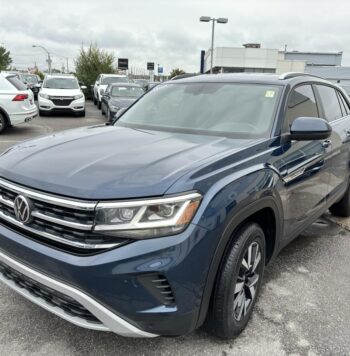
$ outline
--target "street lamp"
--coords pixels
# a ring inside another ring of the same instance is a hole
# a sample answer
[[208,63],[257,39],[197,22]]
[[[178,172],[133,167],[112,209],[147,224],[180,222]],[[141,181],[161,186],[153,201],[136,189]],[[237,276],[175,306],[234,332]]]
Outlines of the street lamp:
[[200,22],[208,22],[212,21],[212,32],[211,51],[211,59],[210,72],[212,75],[213,71],[213,59],[214,41],[215,23],[216,22],[221,24],[225,24],[228,23],[228,19],[226,18],[213,18],[206,16],[201,16],[200,18]]
[[36,45],[32,45],[33,48],[40,48],[44,50],[47,54],[48,60],[47,58],[48,68],[49,74],[51,74],[51,58],[50,54],[46,48],[42,46]]

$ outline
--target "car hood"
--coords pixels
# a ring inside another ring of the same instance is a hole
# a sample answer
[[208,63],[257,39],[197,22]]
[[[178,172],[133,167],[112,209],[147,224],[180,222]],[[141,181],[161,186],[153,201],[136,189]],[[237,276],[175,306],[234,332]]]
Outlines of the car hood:
[[140,130],[125,127],[107,126],[95,126],[88,128],[83,128],[66,131],[22,143],[13,147],[0,156],[0,176],[11,181],[33,188],[56,194],[83,199],[117,199],[163,195],[181,176],[206,162],[209,158],[227,151],[234,152],[251,143],[251,140],[231,139],[220,137]]
[[126,107],[126,108],[128,107],[135,102],[138,98],[125,98],[121,97],[119,98],[112,98],[110,101],[110,105],[112,105],[117,106],[122,108]]
[[65,97],[74,96],[82,93],[83,92],[79,89],[56,89],[42,88],[40,92],[44,94],[46,94],[50,96],[61,96]]

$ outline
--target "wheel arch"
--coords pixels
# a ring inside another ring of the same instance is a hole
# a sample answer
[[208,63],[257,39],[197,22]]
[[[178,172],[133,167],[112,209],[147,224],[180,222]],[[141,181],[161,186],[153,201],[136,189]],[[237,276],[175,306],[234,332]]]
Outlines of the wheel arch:
[[221,237],[213,257],[209,270],[203,294],[197,325],[198,328],[204,323],[209,307],[212,293],[220,266],[220,265],[235,232],[248,222],[256,222],[264,231],[266,237],[266,258],[267,264],[275,257],[279,250],[279,245],[278,236],[281,236],[282,230],[282,224],[281,207],[275,200],[273,197],[264,197],[255,202],[249,204],[238,212],[230,221],[227,225]]

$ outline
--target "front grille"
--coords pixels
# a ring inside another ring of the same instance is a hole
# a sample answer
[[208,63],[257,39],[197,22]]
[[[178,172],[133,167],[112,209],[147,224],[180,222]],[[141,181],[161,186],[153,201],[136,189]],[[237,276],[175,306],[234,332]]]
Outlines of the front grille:
[[50,100],[57,106],[69,106],[74,99],[73,97],[58,97],[50,96]]
[[72,298],[66,295],[48,287],[30,278],[1,262],[0,263],[0,272],[5,278],[14,282],[17,286],[26,290],[36,297],[44,300],[52,306],[57,307],[64,311],[68,315],[81,318],[91,323],[96,323],[101,324],[101,322],[83,306]]
[[[67,251],[79,252],[84,251],[87,253],[98,250],[105,249],[117,246],[126,241],[126,240],[96,233],[93,230],[94,226],[95,208],[97,202],[89,202],[67,199],[51,195],[40,193],[36,191],[22,187],[4,180],[0,178],[0,222],[4,222],[11,227],[22,233],[46,243],[65,249]],[[15,215],[14,203],[18,194],[23,196],[31,203],[31,220],[27,223],[20,222]]]
[[169,282],[165,275],[156,273],[152,274],[146,274],[139,277],[140,282],[160,303],[169,306],[175,304],[175,297]]

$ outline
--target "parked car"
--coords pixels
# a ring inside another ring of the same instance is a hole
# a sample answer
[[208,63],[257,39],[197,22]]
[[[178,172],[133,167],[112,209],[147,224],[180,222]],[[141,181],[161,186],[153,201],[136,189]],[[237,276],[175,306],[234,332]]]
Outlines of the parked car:
[[101,103],[101,111],[103,115],[106,114],[108,121],[113,121],[114,117],[120,109],[124,109],[127,108],[137,100],[141,96],[145,93],[141,86],[136,84],[130,83],[125,83],[123,84],[110,84],[102,96]]
[[22,82],[33,92],[35,100],[36,99],[37,99],[41,86],[42,82],[39,76],[34,74],[20,73],[19,72],[19,77]]
[[284,247],[329,208],[334,215],[350,216],[349,168],[350,148],[350,104],[342,89],[324,80],[305,74],[289,73],[284,75],[232,74],[206,75],[166,82],[147,93],[133,105],[112,125],[97,126],[58,133],[16,145],[0,156],[0,279],[16,291],[46,309],[77,325],[91,329],[112,331],[123,336],[149,337],[186,334],[206,323],[209,331],[222,338],[232,338],[241,332],[247,324],[260,291],[265,267]]
[[101,108],[101,102],[102,96],[108,85],[114,83],[128,83],[129,81],[127,76],[126,75],[106,74],[100,74],[97,79],[95,83],[94,88],[93,101],[95,105],[97,105],[100,110]]
[[85,97],[82,90],[87,88],[84,86],[80,87],[76,78],[72,75],[46,75],[42,87],[38,95],[39,113],[42,116],[57,112],[69,112],[74,114],[77,116],[85,116]]
[[[37,108],[34,102],[34,98],[32,92],[28,90],[26,86],[18,79],[16,75],[7,73],[0,73],[0,133],[2,133],[7,127],[30,121],[37,116]],[[1,209],[1,202],[0,204],[0,211]]]

